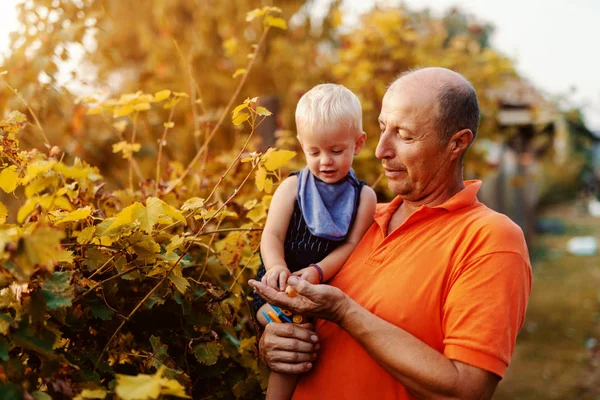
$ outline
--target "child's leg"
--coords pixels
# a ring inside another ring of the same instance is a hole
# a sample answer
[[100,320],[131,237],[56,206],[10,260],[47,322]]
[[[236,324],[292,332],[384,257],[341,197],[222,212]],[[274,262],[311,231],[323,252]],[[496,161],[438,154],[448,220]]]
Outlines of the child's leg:
[[263,314],[264,311],[266,313],[270,311],[274,312],[273,308],[267,303],[264,303],[259,309],[256,314],[257,319],[262,326],[266,326],[267,325],[269,321],[267,320]]
[[272,372],[270,374],[266,397],[266,400],[289,400],[292,396],[298,379],[298,375],[287,374]]

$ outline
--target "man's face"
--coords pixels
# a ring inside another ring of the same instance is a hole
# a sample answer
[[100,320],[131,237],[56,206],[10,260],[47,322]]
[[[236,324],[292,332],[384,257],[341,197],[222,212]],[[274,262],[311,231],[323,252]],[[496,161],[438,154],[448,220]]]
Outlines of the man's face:
[[388,181],[388,185],[391,191],[409,201],[417,201],[429,195],[448,176],[450,156],[447,145],[440,144],[438,129],[435,124],[435,120],[437,113],[437,103],[436,94],[426,87],[420,87],[414,83],[408,83],[397,82],[385,94],[379,119],[381,134],[376,151],[377,158],[381,159]]

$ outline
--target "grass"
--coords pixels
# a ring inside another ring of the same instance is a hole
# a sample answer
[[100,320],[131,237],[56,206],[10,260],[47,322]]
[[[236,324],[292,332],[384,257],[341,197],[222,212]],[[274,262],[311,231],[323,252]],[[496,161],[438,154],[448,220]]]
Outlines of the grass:
[[600,340],[600,255],[580,257],[565,252],[567,240],[576,235],[592,235],[600,239],[600,218],[578,215],[572,203],[549,208],[542,215],[561,219],[568,226],[564,235],[539,235],[531,253],[538,255],[533,261],[534,274],[533,287],[524,327],[519,336],[513,360],[493,400],[531,400],[570,399],[593,400],[600,399],[600,385],[590,383],[591,378],[600,374],[599,367],[592,368],[586,344],[592,343],[592,338]]

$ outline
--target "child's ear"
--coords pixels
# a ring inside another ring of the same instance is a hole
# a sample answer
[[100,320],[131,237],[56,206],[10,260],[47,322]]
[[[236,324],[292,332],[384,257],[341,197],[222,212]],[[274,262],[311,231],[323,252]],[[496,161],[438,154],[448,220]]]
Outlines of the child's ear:
[[354,153],[354,155],[358,155],[359,151],[360,152],[364,145],[367,137],[365,132],[361,132],[359,136],[357,138],[355,142]]

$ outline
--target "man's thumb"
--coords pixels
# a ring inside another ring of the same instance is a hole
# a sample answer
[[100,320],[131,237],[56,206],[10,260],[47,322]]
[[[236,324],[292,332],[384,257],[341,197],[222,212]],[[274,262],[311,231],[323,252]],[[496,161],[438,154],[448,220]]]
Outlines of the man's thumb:
[[312,292],[313,286],[311,283],[304,279],[302,279],[296,276],[291,276],[288,280],[288,284],[297,292],[305,296],[309,297]]

